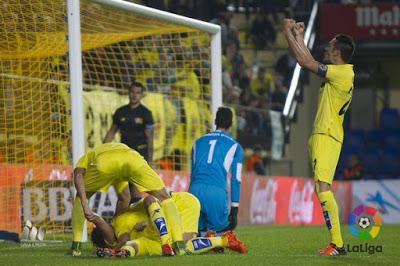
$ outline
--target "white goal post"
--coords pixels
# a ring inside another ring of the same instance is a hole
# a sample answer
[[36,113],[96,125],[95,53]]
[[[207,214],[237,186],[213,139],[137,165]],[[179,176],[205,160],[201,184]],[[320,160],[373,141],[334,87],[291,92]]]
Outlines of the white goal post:
[[[69,53],[71,102],[72,110],[72,141],[73,163],[75,165],[80,156],[84,153],[84,122],[82,85],[82,61],[81,44],[80,21],[80,0],[67,0]],[[202,21],[151,8],[144,6],[120,0],[92,0],[92,2],[113,7],[119,9],[128,11],[167,22],[190,27],[207,32],[211,34],[211,86],[212,92],[211,97],[212,101],[211,105],[212,113],[214,117],[218,107],[222,105],[222,97],[221,58],[222,54],[221,45],[221,31],[220,26]]]

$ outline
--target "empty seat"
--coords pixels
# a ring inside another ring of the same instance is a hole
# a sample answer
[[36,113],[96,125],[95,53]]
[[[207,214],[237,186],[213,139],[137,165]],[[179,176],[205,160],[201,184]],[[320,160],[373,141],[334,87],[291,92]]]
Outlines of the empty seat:
[[381,128],[385,129],[389,129],[400,128],[400,117],[399,113],[396,109],[388,108],[384,108],[381,113]]

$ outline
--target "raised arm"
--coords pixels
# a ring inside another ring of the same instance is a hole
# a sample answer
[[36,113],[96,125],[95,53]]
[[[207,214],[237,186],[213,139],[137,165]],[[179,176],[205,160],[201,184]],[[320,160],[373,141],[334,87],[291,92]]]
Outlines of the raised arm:
[[293,19],[284,19],[283,26],[283,31],[292,52],[300,66],[317,74],[321,76],[325,76],[326,72],[326,66],[316,61],[311,54],[309,50],[306,46],[304,42],[304,38],[303,36],[305,27],[303,22],[296,23]]

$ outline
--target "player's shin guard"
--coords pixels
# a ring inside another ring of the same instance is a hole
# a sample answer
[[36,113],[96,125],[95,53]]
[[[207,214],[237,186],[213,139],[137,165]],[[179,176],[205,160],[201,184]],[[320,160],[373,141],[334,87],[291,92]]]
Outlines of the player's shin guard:
[[186,243],[187,248],[191,253],[196,254],[203,253],[211,250],[218,247],[223,247],[223,242],[222,237],[212,237],[208,238],[202,237],[198,237],[190,240]]
[[319,192],[318,196],[323,210],[323,215],[327,226],[330,232],[332,240],[331,242],[338,247],[343,247],[343,242],[341,234],[339,215],[339,211],[334,195],[332,191]]
[[170,227],[170,230],[173,241],[174,242],[182,241],[183,239],[183,235],[182,220],[175,203],[171,198],[164,200],[161,204],[166,216],[166,218]]
[[74,201],[72,215],[72,220],[73,240],[75,242],[80,242],[82,241],[84,225],[85,223],[85,218],[82,207],[80,198],[76,197]]
[[167,222],[163,210],[158,202],[152,202],[148,208],[149,215],[154,224],[158,231],[162,245],[171,243],[170,242],[170,236],[168,231]]

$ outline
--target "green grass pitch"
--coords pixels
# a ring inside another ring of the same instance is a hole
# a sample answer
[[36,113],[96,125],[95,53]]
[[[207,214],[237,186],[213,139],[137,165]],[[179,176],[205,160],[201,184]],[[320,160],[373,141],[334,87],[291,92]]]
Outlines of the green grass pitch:
[[140,257],[125,259],[102,259],[95,257],[93,247],[89,244],[84,245],[84,252],[82,257],[72,257],[65,255],[71,243],[51,244],[44,246],[31,247],[17,244],[0,243],[0,265],[133,265],[239,265],[243,266],[252,265],[359,265],[400,265],[399,245],[400,225],[383,225],[380,233],[376,239],[365,241],[356,238],[349,234],[346,227],[342,228],[345,242],[354,250],[360,249],[361,244],[364,250],[367,244],[371,252],[374,247],[378,250],[382,247],[382,251],[371,254],[367,252],[352,252],[344,257],[333,257],[327,258],[318,256],[317,251],[329,242],[328,230],[324,227],[298,227],[264,226],[241,227],[237,231],[238,235],[247,245],[250,254],[244,255],[226,251],[224,254],[213,254],[195,255],[176,257]]

